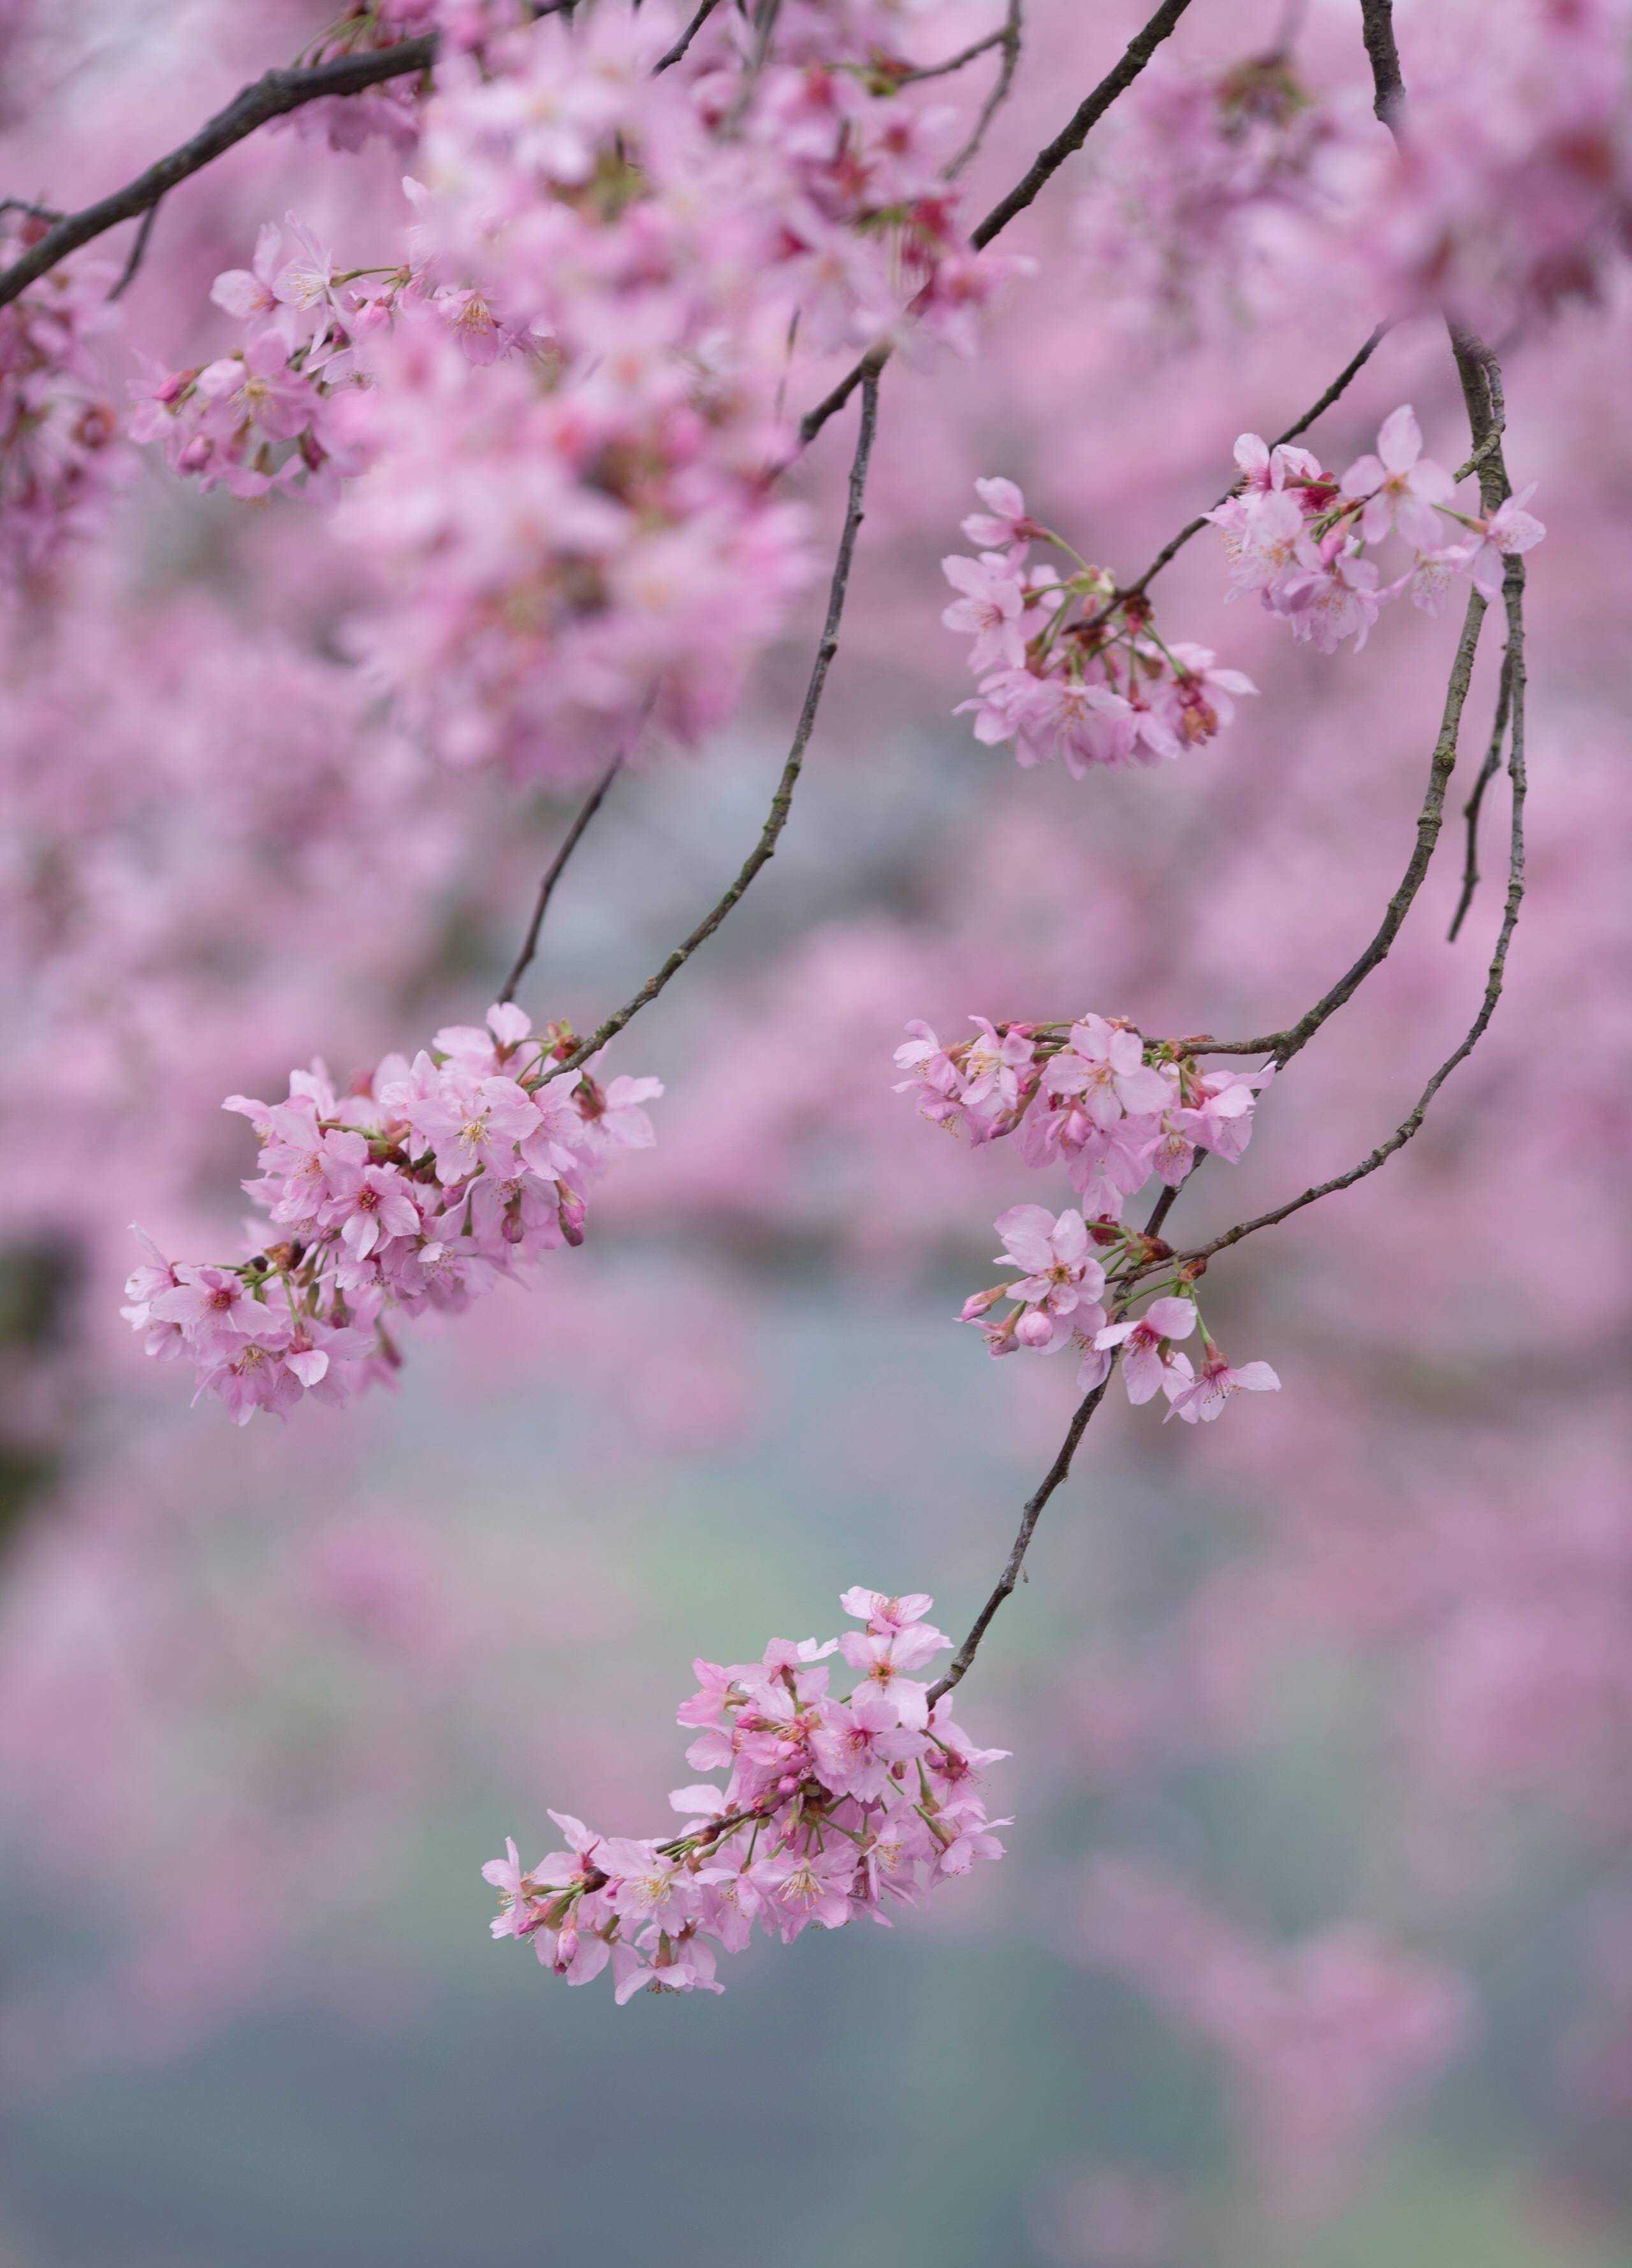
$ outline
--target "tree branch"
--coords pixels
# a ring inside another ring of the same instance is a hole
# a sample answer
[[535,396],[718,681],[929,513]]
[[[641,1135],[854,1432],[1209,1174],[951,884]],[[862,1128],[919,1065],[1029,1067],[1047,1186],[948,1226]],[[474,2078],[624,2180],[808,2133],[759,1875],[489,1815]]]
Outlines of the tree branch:
[[[1480,1042],[1499,1000],[1525,890],[1525,689],[1523,559],[1511,555],[1504,563],[1503,597],[1508,632],[1496,726],[1469,813],[1474,815],[1488,777],[1499,764],[1503,730],[1508,733],[1511,806],[1508,884],[1503,916],[1478,1010],[1463,1038],[1433,1073],[1407,1118],[1357,1166],[1196,1248],[1150,1265],[1202,1270],[1214,1256],[1371,1174],[1414,1138],[1443,1084]],[[1199,1049],[1203,1053],[1271,1052],[1283,1064],[1352,993],[1386,954],[1422,883],[1437,836],[1485,602],[1475,590],[1469,603],[1452,673],[1411,861],[1371,944],[1348,974],[1294,1027],[1258,1041]],[[1477,469],[1487,515],[1511,493],[1502,448],[1505,416],[1500,367],[1494,355],[1470,334],[1451,323],[1451,338],[1475,447],[1463,473]],[[1109,1383],[1109,1375],[1080,1403],[1054,1464],[1025,1508],[1004,1570],[945,1676],[931,1690],[931,1704],[961,1681],[995,1614],[1015,1587],[1042,1509],[1068,1474],[1077,1446]],[[1373,66],[1377,114],[1397,134],[1405,96],[1388,0],[1361,0],[1366,47]],[[1179,1192],[1164,1190],[1144,1233],[1155,1234]],[[1339,392],[1378,342],[1378,332],[1341,379]],[[1306,424],[1336,397],[1331,391],[1303,423]]]
[[542,876],[530,923],[519,952],[498,997],[501,1005],[511,1001],[526,972],[536,954],[543,921],[554,890],[576,848],[601,805],[623,762],[621,753],[611,763],[574,820],[557,852]]
[[957,180],[978,153],[993,122],[1011,92],[1021,55],[1023,34],[1023,0],[1006,0],[1005,22],[999,31],[958,60],[967,61],[970,55],[993,45],[1002,48],[1001,67],[967,141],[943,169],[944,179]]
[[[1163,4],[1129,43],[1119,61],[1079,106],[1063,130],[1038,156],[1021,180],[975,228],[970,240],[975,250],[983,249],[1017,214],[1026,208],[1066,158],[1080,149],[1090,129],[1146,66],[1158,47],[1173,30],[1190,0],[1163,0]],[[805,447],[870,374],[876,376],[893,352],[888,345],[871,349],[802,419],[798,430],[798,446]]]
[[1508,952],[1519,914],[1525,887],[1524,809],[1527,787],[1525,746],[1524,571],[1522,560],[1512,556],[1504,570],[1504,600],[1508,622],[1511,729],[1508,769],[1512,788],[1508,887],[1503,917],[1477,1013],[1464,1037],[1432,1075],[1413,1108],[1385,1141],[1355,1167],[1269,1211],[1235,1226],[1202,1248],[1179,1256],[1178,1266],[1201,1264],[1262,1228],[1276,1225],[1327,1196],[1351,1187],[1377,1170],[1419,1131],[1431,1102],[1450,1075],[1473,1051],[1491,1020],[1503,989]]
[[1446,789],[1455,764],[1460,721],[1469,689],[1475,652],[1488,605],[1477,590],[1471,592],[1448,682],[1439,732],[1435,743],[1411,854],[1400,882],[1386,904],[1376,932],[1354,963],[1296,1023],[1282,1031],[1244,1041],[1202,1044],[1195,1051],[1200,1054],[1269,1054],[1283,1066],[1351,997],[1388,954],[1423,882],[1442,828]]
[[1004,1568],[945,1675],[930,1688],[929,1698],[931,1708],[960,1681],[973,1662],[988,1627],[1020,1579],[1027,1550],[1041,1513],[1052,1496],[1068,1476],[1077,1449],[1107,1388],[1112,1373],[1088,1392],[1076,1410],[1062,1446],[1040,1486],[1023,1508],[1020,1522]]
[[865,486],[877,424],[878,377],[871,372],[862,380],[863,399],[856,447],[849,480],[847,509],[832,574],[826,616],[798,724],[770,808],[758,840],[724,895],[631,998],[547,1075],[547,1080],[575,1071],[617,1035],[638,1012],[654,1000],[695,952],[713,935],[774,854],[786,821],[837,643],[857,534],[863,519]]
[[1491,737],[1486,757],[1464,809],[1467,836],[1463,883],[1459,899],[1447,932],[1447,942],[1454,943],[1472,903],[1481,877],[1477,865],[1479,829],[1482,802],[1489,784],[1500,768],[1511,709],[1512,683],[1511,654],[1504,652]]
[[341,57],[316,66],[270,70],[243,90],[191,137],[119,190],[61,219],[0,277],[0,305],[6,304],[66,255],[107,230],[151,210],[168,192],[268,122],[319,99],[347,96],[430,67],[438,48],[438,34],[428,33],[375,52]]
[[[1281,447],[1306,431],[1339,399],[1371,356],[1392,325],[1384,322],[1376,327],[1358,351],[1331,382],[1314,404],[1270,444],[1271,449]],[[1142,595],[1154,578],[1192,539],[1209,524],[1209,513],[1202,513],[1191,519],[1165,545],[1142,575],[1131,585],[1119,587],[1114,598],[1084,626],[1091,630],[1106,622],[1126,599]],[[1232,484],[1216,501],[1210,510],[1216,511],[1237,492],[1237,484]]]
[[1040,152],[1024,176],[972,232],[971,241],[976,249],[982,249],[1021,211],[1027,208],[1061,166],[1079,150],[1096,122],[1147,66],[1157,48],[1171,35],[1189,4],[1189,0],[1164,0],[1145,26],[1134,37],[1117,63],[1078,107],[1059,135]]
[[719,0],[700,0],[700,4],[676,40],[653,66],[654,76],[663,72],[679,63],[685,55],[694,40],[713,13]]

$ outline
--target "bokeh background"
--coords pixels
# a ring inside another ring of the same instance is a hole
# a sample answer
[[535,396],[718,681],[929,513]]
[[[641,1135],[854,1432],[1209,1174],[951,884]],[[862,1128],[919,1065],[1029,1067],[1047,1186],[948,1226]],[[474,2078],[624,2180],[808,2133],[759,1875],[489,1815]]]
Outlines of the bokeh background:
[[[618,1044],[614,1067],[662,1074],[658,1147],[613,1177],[588,1245],[441,1331],[420,1329],[401,1392],[237,1432],[117,1315],[133,1217],[169,1251],[231,1237],[248,1138],[218,1099],[321,1053],[339,1071],[470,1018],[496,990],[567,808],[438,771],[363,717],[339,654],[355,566],[318,512],[186,494],[135,455],[106,532],[2,626],[9,1072],[0,1108],[0,1328],[9,1375],[0,1550],[0,2253],[8,2268],[469,2268],[592,2256],[676,2267],[889,2259],[904,2268],[1606,2268],[1632,2257],[1632,1494],[1625,1405],[1631,971],[1626,877],[1629,306],[1614,278],[1508,344],[1511,463],[1548,526],[1533,561],[1532,892],[1506,999],[1415,1143],[1385,1172],[1247,1245],[1209,1279],[1213,1328],[1238,1358],[1263,1357],[1283,1391],[1165,1428],[1113,1396],[965,1690],[959,1714],[1000,1767],[1010,1852],[889,1933],[812,1933],[730,1962],[727,1996],[614,2009],[494,1944],[479,1869],[509,1833],[540,1850],[547,1805],[646,1832],[686,1772],[673,1723],[693,1654],[731,1660],[839,1624],[836,1594],[853,1582],[936,1595],[936,1620],[960,1630],[1071,1406],[1066,1365],[994,1362],[954,1320],[989,1278],[994,1214],[1044,1189],[1001,1149],[972,1156],[893,1093],[892,1051],[910,1016],[1131,1014],[1147,1032],[1272,1029],[1297,1013],[1368,936],[1410,843],[1455,622],[1394,608],[1364,652],[1330,659],[1244,604],[1199,541],[1157,586],[1168,633],[1211,644],[1263,688],[1231,731],[1184,762],[1077,784],[977,747],[937,565],[983,472],[1014,476],[1090,557],[1125,574],[1214,497],[1238,431],[1279,430],[1359,345],[1375,314],[1349,277],[1291,254],[1267,282],[1256,238],[1211,246],[1153,314],[1148,278],[1104,248],[1106,201],[1127,195],[1115,138],[1056,183],[1024,247],[1046,279],[1014,285],[988,350],[892,372],[851,614],[794,820],[771,872],[684,977]],[[524,998],[592,1023],[716,895],[759,827],[814,633],[815,594],[736,726],[620,781],[553,908]],[[71,202],[121,178],[318,28],[309,7],[217,0],[4,22],[13,46],[1,188]],[[1401,1116],[1478,1002],[1497,909],[1489,882],[1454,947],[1457,828],[1404,940],[1261,1111],[1239,1168],[1203,1177],[1179,1221],[1202,1236],[1358,1159]],[[285,133],[244,146],[169,202],[107,344],[110,395],[135,352],[172,364],[210,351],[210,279],[290,204],[356,249],[402,225],[389,152],[348,158]],[[1136,20],[1127,6],[1034,8],[1026,68],[974,200],[1011,178]],[[1339,468],[1413,402],[1447,462],[1466,453],[1443,332],[1404,324],[1312,438]],[[1316,4],[1297,26],[1300,69],[1364,120],[1351,11]],[[1285,27],[1278,8],[1198,5],[1173,68],[1261,53]],[[804,476],[835,527],[848,438],[836,423]],[[1401,9],[1408,66],[1472,18]],[[1489,726],[1494,654],[1481,658],[1458,805]]]

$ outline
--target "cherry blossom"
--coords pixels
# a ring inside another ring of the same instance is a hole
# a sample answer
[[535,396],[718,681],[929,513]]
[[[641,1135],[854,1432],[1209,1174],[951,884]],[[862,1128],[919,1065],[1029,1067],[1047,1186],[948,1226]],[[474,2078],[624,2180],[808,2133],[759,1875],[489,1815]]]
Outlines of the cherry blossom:
[[584,1241],[584,1182],[627,1150],[649,1147],[655,1137],[643,1105],[663,1092],[659,1081],[621,1077],[603,1086],[587,1064],[569,1085],[554,1075],[574,1045],[564,1025],[537,1037],[525,1012],[510,1003],[490,1009],[485,1027],[447,1027],[412,1062],[389,1056],[348,1093],[338,1093],[321,1064],[291,1076],[290,1098],[276,1106],[235,1095],[224,1107],[251,1120],[261,1144],[259,1176],[243,1185],[277,1227],[291,1232],[234,1266],[172,1265],[144,1236],[150,1261],[129,1277],[124,1317],[160,1358],[188,1354],[200,1366],[199,1392],[217,1395],[239,1425],[262,1407],[283,1416],[308,1393],[342,1402],[368,1384],[388,1381],[401,1360],[386,1323],[393,1312],[459,1311],[499,1279],[522,1271],[545,1252]]
[[[1023,493],[1011,480],[977,481],[977,491],[991,510],[966,518],[963,533],[985,548],[974,560],[955,554],[942,560],[943,571],[960,595],[942,614],[945,627],[972,638],[968,664],[980,682],[976,696],[958,708],[974,716],[975,737],[986,746],[1011,742],[1024,766],[1060,760],[1077,779],[1093,769],[1168,761],[1209,740],[1234,718],[1234,698],[1257,691],[1243,672],[1217,666],[1214,652],[1191,642],[1165,643],[1156,630],[1150,605],[1141,592],[1120,593],[1106,571],[1088,565],[1063,540],[1028,514]],[[1026,563],[1033,541],[1055,547],[1077,570],[1063,576],[1054,566]]]
[[[643,1992],[718,1992],[716,1949],[742,1951],[756,1929],[789,1945],[811,1926],[834,1930],[862,1916],[888,1925],[894,1907],[915,1904],[937,1883],[1003,1854],[982,1793],[983,1772],[1008,1752],[975,1747],[909,1671],[926,1666],[952,1642],[921,1618],[933,1603],[927,1594],[890,1595],[852,1587],[842,1603],[865,1627],[825,1643],[772,1641],[759,1662],[725,1666],[698,1660],[699,1690],[677,1712],[681,1726],[702,1728],[687,1749],[688,1763],[730,1775],[722,1788],[705,1783],[673,1790],[670,1801],[688,1824],[670,1840],[600,1837],[569,1815],[551,1813],[570,1846],[524,1870],[514,1842],[481,1870],[501,1900],[492,1935],[532,1940],[540,1964],[574,1985],[590,1981],[610,1960],[618,2006]],[[846,1698],[830,1692],[827,1660],[836,1650],[862,1678]]]
[[[1440,612],[1451,581],[1467,572],[1488,599],[1500,589],[1503,557],[1531,549],[1546,533],[1540,522],[1521,509],[1534,486],[1500,505],[1487,522],[1456,505],[1453,476],[1434,460],[1422,457],[1421,429],[1408,403],[1390,413],[1379,431],[1378,451],[1357,458],[1337,481],[1307,451],[1269,447],[1258,435],[1242,435],[1235,446],[1239,477],[1232,495],[1206,516],[1222,533],[1234,591],[1258,593],[1265,608],[1285,620],[1295,637],[1329,654],[1351,637],[1359,651],[1386,602],[1408,589],[1415,603],[1430,614]],[[1392,537],[1408,543],[1414,556],[1403,572],[1387,584],[1364,548]]]

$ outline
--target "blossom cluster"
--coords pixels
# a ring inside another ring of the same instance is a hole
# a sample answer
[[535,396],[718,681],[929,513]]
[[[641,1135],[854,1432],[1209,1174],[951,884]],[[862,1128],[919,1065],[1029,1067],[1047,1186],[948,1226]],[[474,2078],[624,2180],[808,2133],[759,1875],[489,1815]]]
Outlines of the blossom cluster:
[[[116,318],[107,299],[112,272],[103,262],[70,261],[59,264],[0,310],[0,588],[14,586],[47,565],[64,541],[94,526],[120,468],[118,419],[102,394],[92,343]],[[0,212],[0,266],[9,265],[46,233],[49,223],[28,211]]]
[[921,1116],[979,1145],[1018,1132],[1028,1165],[1062,1166],[1092,1215],[1102,1223],[1119,1223],[1126,1202],[1155,1174],[1173,1189],[1184,1180],[1202,1148],[1237,1162],[1248,1145],[1258,1094],[1272,1077],[1270,1069],[1203,1071],[1187,1042],[1147,1040],[1124,1019],[1089,1013],[1071,1023],[1003,1023],[975,1016],[976,1036],[945,1047],[922,1020],[908,1025],[911,1037],[894,1054],[905,1076],[895,1091],[915,1094]]
[[[1165,1243],[1121,1220],[1125,1204],[1154,1176],[1176,1189],[1205,1149],[1233,1163],[1247,1148],[1258,1095],[1272,1071],[1203,1071],[1183,1043],[1147,1041],[1124,1020],[1090,1014],[1070,1025],[994,1024],[977,1017],[978,1036],[947,1048],[920,1021],[894,1058],[925,1119],[979,1145],[1018,1131],[1029,1165],[1062,1167],[1084,1203],[1055,1216],[1035,1203],[1011,1206],[996,1222],[1005,1249],[996,1257],[1018,1272],[967,1300],[960,1319],[979,1327],[991,1353],[1077,1351],[1084,1390],[1104,1381],[1119,1353],[1130,1401],[1141,1404],[1160,1391],[1184,1421],[1212,1421],[1236,1393],[1278,1388],[1275,1372],[1261,1361],[1234,1367],[1222,1355],[1199,1314],[1193,1274],[1175,1268],[1166,1287],[1143,1280],[1172,1256]],[[1198,1371],[1179,1343],[1199,1329],[1202,1359]],[[1158,1293],[1136,1320],[1128,1310],[1151,1290]]]
[[586,1209],[580,1186],[625,1151],[650,1146],[655,1137],[643,1105],[662,1092],[658,1080],[617,1077],[603,1086],[586,1066],[570,1084],[556,1071],[575,1045],[564,1025],[534,1035],[525,1010],[502,1004],[489,1010],[485,1027],[446,1027],[412,1061],[389,1055],[349,1094],[338,1094],[321,1064],[291,1076],[290,1096],[276,1106],[234,1094],[223,1106],[250,1119],[261,1144],[259,1175],[243,1185],[282,1234],[240,1264],[173,1265],[155,1247],[128,1282],[125,1316],[157,1357],[189,1357],[200,1368],[200,1391],[217,1394],[239,1425],[261,1408],[283,1415],[308,1393],[336,1402],[390,1374],[401,1359],[385,1323],[389,1313],[460,1312],[478,1295],[548,1251],[583,1242]]
[[810,573],[804,512],[770,488],[791,441],[785,408],[795,354],[868,342],[901,324],[959,340],[1001,266],[969,254],[933,162],[944,147],[933,116],[847,69],[780,59],[825,13],[791,9],[762,68],[736,48],[724,11],[680,69],[655,70],[680,20],[656,0],[636,14],[600,8],[576,24],[558,16],[440,70],[419,147],[418,235],[427,254],[518,351],[477,373],[422,323],[407,323],[375,360],[378,387],[353,404],[352,427],[376,461],[349,500],[342,527],[377,568],[384,598],[357,627],[356,646],[372,674],[452,762],[502,761],[526,777],[585,777],[646,726],[690,742],[729,712],[746,667]]
[[[1011,742],[1022,766],[1059,759],[1077,779],[1092,767],[1154,763],[1208,742],[1234,716],[1233,697],[1257,691],[1242,672],[1217,666],[1214,652],[1196,644],[1163,640],[1143,593],[1120,593],[1110,573],[1089,564],[1061,537],[1027,514],[1022,491],[1010,480],[991,477],[975,483],[985,510],[965,519],[963,531],[980,548],[979,556],[949,556],[942,568],[959,595],[942,614],[945,626],[972,638],[968,660],[980,687],[957,713],[974,712],[975,737],[986,746]],[[1033,541],[1050,544],[1076,564],[1064,577],[1050,563],[1027,563]]]
[[[694,1769],[727,1773],[724,1788],[706,1783],[676,1789],[669,1799],[687,1824],[670,1840],[603,1837],[568,1815],[550,1813],[569,1846],[523,1870],[515,1843],[482,1871],[501,1896],[493,1936],[532,1940],[540,1962],[571,1984],[586,1983],[611,1963],[619,2005],[638,1992],[718,1992],[716,1949],[742,1951],[758,1928],[787,1944],[811,1926],[834,1929],[864,1915],[889,1926],[893,1911],[1003,1852],[982,1794],[982,1771],[1009,1752],[974,1747],[918,1673],[952,1642],[924,1620],[933,1602],[925,1594],[893,1597],[855,1587],[840,1602],[864,1627],[825,1642],[772,1640],[758,1662],[724,1666],[697,1660],[698,1690],[678,1711],[678,1722],[696,1734],[686,1754]],[[836,1653],[856,1675],[848,1697],[830,1693],[827,1660]]]
[[[1311,452],[1291,446],[1269,446],[1256,434],[1240,436],[1234,453],[1240,476],[1231,495],[1208,516],[1223,535],[1236,593],[1257,593],[1267,609],[1286,620],[1294,636],[1330,654],[1348,637],[1362,647],[1384,604],[1408,590],[1415,604],[1434,615],[1442,609],[1452,580],[1467,573],[1487,600],[1499,594],[1505,558],[1528,551],[1546,534],[1542,523],[1525,509],[1534,483],[1483,515],[1456,505],[1454,475],[1423,454],[1422,433],[1410,405],[1402,405],[1384,420],[1376,452],[1357,458],[1340,477],[1326,470]],[[1386,585],[1368,549],[1393,535],[1400,537],[1413,555],[1404,571]]]
[[330,251],[290,214],[286,223],[293,248],[275,223],[261,226],[250,269],[225,269],[212,284],[211,300],[244,326],[243,342],[207,364],[173,372],[155,366],[136,387],[129,431],[137,442],[160,441],[171,469],[243,499],[299,489],[318,500],[332,500],[342,478],[360,468],[361,452],[344,429],[340,409],[347,391],[366,382],[357,359],[357,342],[391,320],[401,295],[417,282],[409,268],[340,271]]

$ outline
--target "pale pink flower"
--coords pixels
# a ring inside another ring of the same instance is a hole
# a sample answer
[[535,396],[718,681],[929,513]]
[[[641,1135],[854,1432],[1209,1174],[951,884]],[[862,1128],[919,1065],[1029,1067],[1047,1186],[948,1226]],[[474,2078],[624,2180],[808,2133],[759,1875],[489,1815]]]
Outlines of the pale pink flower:
[[1187,1423],[1211,1422],[1221,1414],[1228,1401],[1239,1393],[1279,1390],[1280,1380],[1271,1366],[1263,1361],[1253,1361],[1238,1368],[1231,1366],[1216,1347],[1209,1346],[1201,1369],[1192,1382],[1173,1396],[1167,1418],[1179,1417]]
[[1469,564],[1474,582],[1487,600],[1494,601],[1500,596],[1504,560],[1511,556],[1523,556],[1543,539],[1546,526],[1524,507],[1538,485],[1533,482],[1506,500],[1488,517],[1473,523],[1477,542]]
[[1409,404],[1391,412],[1379,431],[1377,453],[1358,457],[1342,477],[1342,493],[1347,499],[1366,499],[1359,517],[1360,530],[1366,542],[1379,542],[1394,528],[1418,551],[1428,550],[1442,541],[1442,525],[1434,507],[1449,503],[1455,493],[1452,475],[1435,460],[1422,457],[1422,433]]
[[1173,1085],[1158,1070],[1144,1064],[1143,1041],[1137,1032],[1113,1026],[1095,1013],[1071,1026],[1069,1047],[1053,1058],[1043,1074],[1048,1093],[1075,1098],[1096,1124],[1105,1130],[1114,1126],[1126,1114],[1138,1116],[1161,1110],[1173,1097]]
[[1101,1351],[1122,1346],[1121,1370],[1130,1403],[1141,1404],[1151,1399],[1158,1390],[1177,1391],[1171,1343],[1189,1336],[1198,1321],[1195,1301],[1183,1297],[1163,1297],[1153,1301],[1142,1317],[1109,1325],[1099,1332],[1093,1344]]
[[1000,476],[976,479],[975,490],[987,510],[967,516],[962,523],[962,533],[982,551],[1004,553],[1015,558],[1024,554],[1030,541],[1046,533],[1026,512],[1023,493],[1015,482]]

